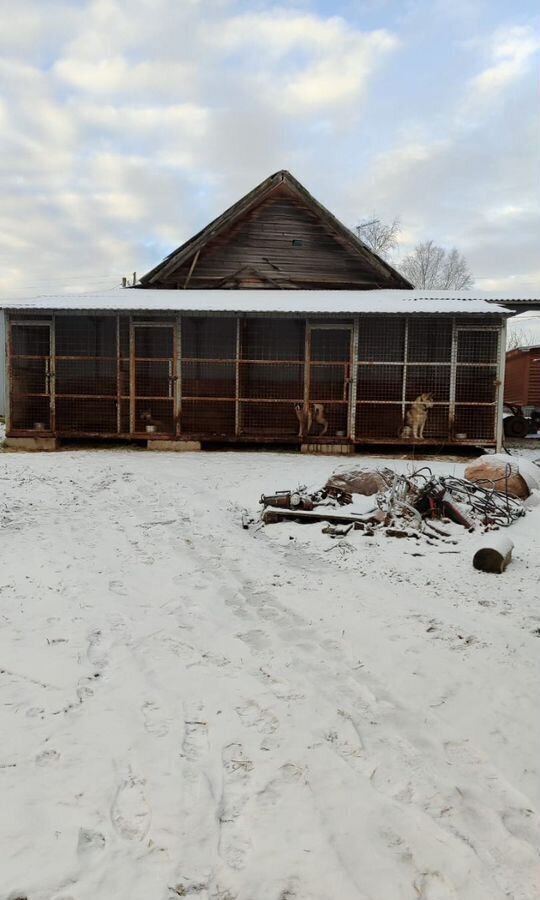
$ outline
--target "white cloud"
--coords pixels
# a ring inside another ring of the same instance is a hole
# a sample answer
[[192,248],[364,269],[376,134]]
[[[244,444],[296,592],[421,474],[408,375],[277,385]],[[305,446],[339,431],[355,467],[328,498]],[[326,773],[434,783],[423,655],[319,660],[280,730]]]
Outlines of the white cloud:
[[489,96],[497,93],[506,88],[526,73],[534,55],[540,50],[540,33],[531,27],[516,26],[498,30],[493,36],[490,42],[491,64],[476,76],[471,83],[472,90],[485,99]]
[[[427,36],[406,31],[406,16],[401,18],[398,34],[391,24],[392,2],[367,2],[353,20],[350,0],[336,1],[332,14],[317,13],[311,0],[179,0],[19,0],[10,9],[10,26],[0,34],[0,139],[3,145],[0,178],[0,288],[10,291],[63,286],[106,286],[132,270],[144,271],[271,172],[287,167],[348,224],[354,225],[365,210],[403,219],[403,248],[426,236],[457,245],[469,256],[480,278],[495,281],[519,277],[524,283],[538,277],[536,258],[540,214],[535,200],[538,154],[532,91],[524,95],[539,42],[533,23],[479,35],[474,53],[484,53],[482,69],[471,84],[452,58],[454,101],[441,104],[440,115],[424,114],[416,98],[430,72],[422,54],[434,51]],[[401,54],[408,51],[407,74],[413,91],[405,103],[400,92]],[[414,0],[418,22],[424,6],[433,22],[438,7],[427,0]],[[507,97],[503,120],[500,105],[486,99]],[[411,65],[413,40],[419,69]]]
[[374,71],[389,53],[397,48],[399,43],[396,36],[385,30],[362,32],[353,28],[341,17],[324,18],[307,13],[303,14],[277,9],[270,14],[246,14],[232,19],[223,27],[214,31],[210,30],[209,43],[221,49],[246,54],[258,84],[274,104],[289,114],[320,109],[332,110],[343,104],[351,105],[362,96]]

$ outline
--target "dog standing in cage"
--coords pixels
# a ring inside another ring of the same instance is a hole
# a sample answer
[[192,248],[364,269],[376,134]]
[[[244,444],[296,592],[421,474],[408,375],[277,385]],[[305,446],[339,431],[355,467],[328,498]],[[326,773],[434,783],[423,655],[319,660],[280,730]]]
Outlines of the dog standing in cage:
[[310,432],[314,422],[322,426],[318,436],[324,436],[328,429],[328,421],[325,416],[324,411],[324,405],[320,403],[306,403],[302,404],[298,403],[295,406],[295,410],[299,423],[299,437],[307,436]]
[[416,398],[409,409],[406,414],[406,423],[402,428],[399,436],[403,439],[424,439],[424,431],[428,416],[428,412],[434,405],[434,399],[432,393],[423,393]]

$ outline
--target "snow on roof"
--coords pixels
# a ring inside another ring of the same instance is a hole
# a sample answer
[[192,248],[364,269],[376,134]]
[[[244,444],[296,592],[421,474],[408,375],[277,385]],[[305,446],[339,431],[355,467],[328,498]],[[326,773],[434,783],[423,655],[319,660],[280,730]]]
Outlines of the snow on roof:
[[136,311],[236,313],[333,315],[346,314],[474,314],[509,315],[508,311],[495,303],[504,296],[480,293],[403,290],[399,289],[362,291],[316,290],[161,290],[120,288],[102,293],[56,294],[0,301],[0,307],[13,310],[112,311]]

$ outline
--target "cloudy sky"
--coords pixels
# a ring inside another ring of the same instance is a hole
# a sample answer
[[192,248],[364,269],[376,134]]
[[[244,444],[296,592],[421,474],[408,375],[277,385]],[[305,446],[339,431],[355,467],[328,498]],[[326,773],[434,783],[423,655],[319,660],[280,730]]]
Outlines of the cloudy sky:
[[227,0],[2,0],[4,26],[0,35],[0,166],[0,296],[111,288],[134,269],[141,274],[271,172],[286,167],[349,227],[372,215],[402,220],[402,255],[418,241],[429,238],[465,253],[478,288],[533,291],[540,288],[540,143],[538,81],[540,53],[540,16],[537,0],[305,0],[275,2]]

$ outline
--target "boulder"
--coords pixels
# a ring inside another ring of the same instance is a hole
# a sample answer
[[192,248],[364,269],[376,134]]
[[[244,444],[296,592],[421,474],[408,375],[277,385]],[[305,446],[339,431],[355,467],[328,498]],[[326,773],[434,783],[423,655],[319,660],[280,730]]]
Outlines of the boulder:
[[387,468],[376,469],[365,467],[339,469],[331,475],[325,486],[326,490],[342,491],[346,493],[368,496],[386,491],[394,476],[393,472]]
[[465,467],[464,478],[474,483],[483,483],[487,487],[493,486],[497,491],[522,499],[526,499],[532,491],[540,486],[540,471],[534,464],[527,460],[502,454],[492,454],[481,457]]

